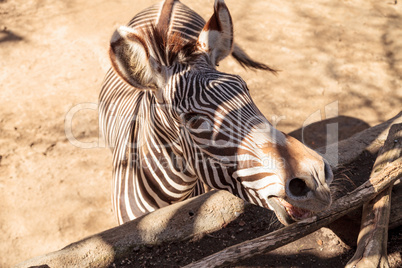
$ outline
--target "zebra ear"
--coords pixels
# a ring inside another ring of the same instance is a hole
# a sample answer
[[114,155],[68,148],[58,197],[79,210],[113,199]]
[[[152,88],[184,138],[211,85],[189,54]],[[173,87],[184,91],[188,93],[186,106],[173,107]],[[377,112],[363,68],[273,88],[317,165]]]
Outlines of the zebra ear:
[[218,65],[219,61],[226,57],[232,52],[233,46],[233,26],[231,16],[227,7],[224,0],[215,0],[214,9],[214,13],[209,20],[205,25],[198,38],[198,49],[209,54],[211,62],[214,66]]
[[162,65],[151,56],[145,39],[141,37],[141,33],[132,28],[121,26],[114,33],[111,39],[110,45],[109,54],[113,68],[121,78],[129,84],[139,89],[151,89],[155,90],[161,87],[161,81],[163,80],[161,76]]

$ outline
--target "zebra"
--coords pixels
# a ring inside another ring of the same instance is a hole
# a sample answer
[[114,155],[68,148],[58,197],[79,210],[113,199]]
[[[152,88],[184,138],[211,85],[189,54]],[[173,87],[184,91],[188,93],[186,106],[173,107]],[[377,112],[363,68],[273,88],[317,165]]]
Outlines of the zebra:
[[119,225],[157,209],[203,193],[209,188],[225,190],[247,201],[274,211],[279,221],[286,225],[328,208],[331,203],[330,185],[333,175],[328,161],[295,139],[274,128],[259,110],[251,98],[247,84],[239,76],[220,72],[216,68],[221,60],[231,54],[243,67],[275,71],[268,66],[253,60],[238,46],[234,43],[232,18],[224,0],[215,0],[213,13],[207,23],[195,12],[177,0],[166,0],[141,11],[125,26],[121,26],[114,32],[110,42],[109,52],[111,67],[105,77],[99,97],[100,128],[113,154],[113,189],[112,198],[113,206]]

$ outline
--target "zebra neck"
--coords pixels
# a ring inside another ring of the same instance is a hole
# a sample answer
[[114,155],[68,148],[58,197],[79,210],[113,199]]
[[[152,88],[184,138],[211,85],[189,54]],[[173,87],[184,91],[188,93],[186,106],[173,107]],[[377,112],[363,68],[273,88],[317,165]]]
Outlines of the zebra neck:
[[[137,123],[137,129],[133,131],[136,135],[137,146],[133,159],[137,159],[134,169],[142,170],[139,175],[150,183],[155,183],[160,184],[157,178],[163,178],[163,181],[169,181],[167,188],[171,188],[176,194],[174,199],[181,200],[189,195],[195,185],[197,178],[191,166],[189,166],[183,154],[180,137],[178,128],[164,112],[156,102],[154,95],[150,92],[144,95],[139,112]],[[160,194],[164,196],[163,190]],[[161,187],[155,184],[154,187]]]

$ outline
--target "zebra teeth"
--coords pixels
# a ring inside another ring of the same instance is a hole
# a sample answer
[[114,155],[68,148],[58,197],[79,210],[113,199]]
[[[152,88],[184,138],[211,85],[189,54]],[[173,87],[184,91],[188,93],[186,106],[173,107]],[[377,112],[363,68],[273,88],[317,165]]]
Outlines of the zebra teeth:
[[314,214],[309,210],[305,209],[294,206],[283,199],[282,198],[278,198],[278,199],[285,209],[288,214],[293,220],[298,221],[311,217]]

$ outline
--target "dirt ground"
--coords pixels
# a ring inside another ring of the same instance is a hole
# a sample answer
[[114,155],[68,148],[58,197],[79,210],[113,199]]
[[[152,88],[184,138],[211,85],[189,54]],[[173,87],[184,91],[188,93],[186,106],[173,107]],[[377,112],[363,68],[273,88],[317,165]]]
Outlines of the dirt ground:
[[[157,1],[133,0],[106,1],[102,0],[85,1],[81,0],[0,0],[0,242],[0,267],[7,267],[32,257],[59,249],[72,242],[116,225],[110,202],[111,182],[111,152],[103,145],[98,128],[96,106],[101,83],[109,64],[107,53],[108,40],[116,27],[126,23],[139,11]],[[322,0],[284,1],[242,0],[227,0],[235,26],[235,39],[251,56],[280,70],[278,77],[262,72],[245,71],[230,58],[221,63],[220,70],[240,75],[247,83],[258,107],[281,131],[290,132],[317,121],[339,115],[354,119],[341,133],[347,136],[358,129],[378,124],[398,113],[402,106],[402,4],[392,0],[377,1],[351,0],[336,1]],[[213,0],[181,0],[206,18],[212,13]],[[337,243],[336,236],[323,228],[322,233],[334,238],[331,243]],[[246,262],[243,266],[264,266],[262,262]],[[323,254],[323,263],[339,256]],[[296,262],[295,266],[311,266],[307,263]],[[394,238],[402,237],[397,229]]]

